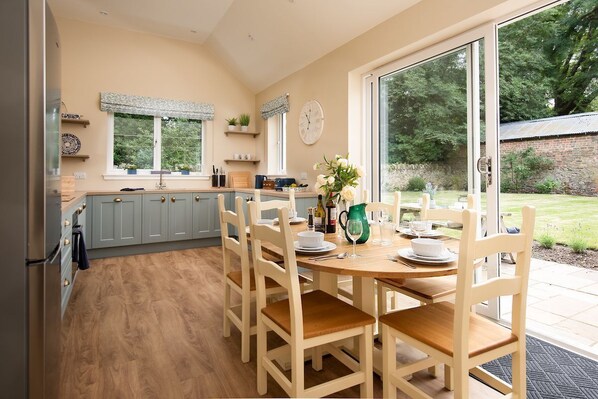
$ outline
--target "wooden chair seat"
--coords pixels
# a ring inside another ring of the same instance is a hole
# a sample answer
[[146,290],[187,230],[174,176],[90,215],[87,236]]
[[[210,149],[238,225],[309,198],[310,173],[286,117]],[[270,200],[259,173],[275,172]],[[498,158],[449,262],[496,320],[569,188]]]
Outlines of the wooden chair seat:
[[[453,357],[453,340],[454,304],[447,302],[439,302],[422,307],[409,309],[387,314],[380,317],[380,322],[417,340],[449,356]],[[470,317],[469,344],[469,357],[473,357],[516,341],[517,337],[508,329],[472,313]]]
[[[227,274],[227,278],[229,279],[239,287],[242,287],[242,271],[234,271]],[[250,268],[250,291],[255,291],[256,289],[255,277],[254,273],[253,268]],[[275,281],[269,278],[266,278],[266,289],[281,287]],[[300,284],[308,283],[310,281],[305,278],[299,275],[299,280]]]
[[445,276],[441,277],[435,277],[416,279],[408,279],[404,280],[400,279],[384,278],[377,280],[392,289],[399,290],[403,294],[407,295],[426,303],[436,302],[441,298],[454,295],[456,288],[456,276]]
[[[319,290],[317,290],[301,295],[302,312],[303,316],[304,339],[306,339],[346,330],[351,328],[364,326],[375,323],[375,318],[368,314],[346,303],[339,299]],[[289,300],[282,300],[269,305],[262,309],[262,313],[284,330],[287,334],[291,335],[291,324],[289,306]]]

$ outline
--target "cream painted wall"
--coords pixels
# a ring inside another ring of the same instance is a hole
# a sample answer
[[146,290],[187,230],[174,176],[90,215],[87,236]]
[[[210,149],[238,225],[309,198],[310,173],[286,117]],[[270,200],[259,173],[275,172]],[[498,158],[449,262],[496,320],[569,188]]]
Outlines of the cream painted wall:
[[[301,70],[278,82],[256,95],[256,110],[265,102],[281,94],[289,93],[290,110],[287,116],[287,171],[289,176],[298,178],[301,172],[308,172],[308,183],[312,188],[318,172],[314,172],[311,165],[322,160],[323,155],[346,154],[350,149],[352,156],[362,151],[360,142],[363,138],[362,117],[362,90],[361,77],[363,73],[438,42],[454,36],[535,2],[534,0],[424,0],[411,8],[377,26]],[[298,114],[303,103],[311,99],[316,99],[322,104],[325,116],[324,131],[320,141],[308,147],[301,140],[298,133]],[[266,146],[261,145],[260,150],[262,159],[267,155],[263,152]],[[258,129],[263,129],[264,123],[260,118]],[[260,165],[260,173],[265,171],[265,167]]]
[[[92,122],[87,128],[64,123],[61,131],[75,133],[83,143],[80,153],[89,155],[90,159],[85,162],[78,160],[62,159],[62,175],[70,175],[76,171],[86,172],[88,179],[76,181],[76,190],[111,190],[126,187],[138,187],[153,188],[158,178],[146,179],[104,180],[103,175],[106,171],[108,122],[107,113],[99,111],[99,92],[105,91],[210,103],[215,104],[215,120],[207,123],[205,164],[211,172],[211,165],[224,166],[226,170],[255,170],[253,164],[225,164],[223,160],[232,157],[233,153],[255,153],[260,141],[249,137],[225,136],[226,118],[245,112],[252,115],[251,130],[255,125],[255,95],[202,46],[186,42],[146,34],[111,28],[64,19],[58,19],[62,45],[62,95],[69,112],[82,114]],[[207,180],[166,178],[167,188],[207,188],[211,183]]]

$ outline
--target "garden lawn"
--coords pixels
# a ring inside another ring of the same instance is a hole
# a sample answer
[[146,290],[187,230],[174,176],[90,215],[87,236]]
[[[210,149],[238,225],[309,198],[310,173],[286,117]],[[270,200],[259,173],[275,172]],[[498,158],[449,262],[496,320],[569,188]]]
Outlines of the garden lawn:
[[[584,239],[590,248],[598,249],[598,197],[587,197],[567,195],[547,194],[523,194],[503,193],[501,197],[501,212],[510,212],[512,216],[504,216],[505,224],[509,227],[514,226],[521,227],[521,208],[525,205],[530,205],[536,207],[536,220],[534,237],[538,239],[542,234],[548,234],[555,238],[556,242],[567,245],[574,238]],[[439,191],[434,198],[438,206],[452,206],[462,194],[466,196],[466,192],[450,191]],[[414,202],[421,198],[422,192],[401,192],[401,203]],[[385,202],[392,201],[390,193],[385,193]],[[482,196],[483,209],[485,207],[485,192]]]

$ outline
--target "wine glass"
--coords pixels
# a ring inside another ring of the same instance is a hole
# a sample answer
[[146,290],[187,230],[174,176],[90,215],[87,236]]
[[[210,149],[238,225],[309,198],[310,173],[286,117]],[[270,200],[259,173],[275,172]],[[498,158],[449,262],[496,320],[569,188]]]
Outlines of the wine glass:
[[361,236],[363,232],[363,226],[361,220],[349,219],[347,222],[346,231],[348,236],[353,243],[353,252],[350,258],[357,258],[356,251],[356,242]]
[[428,229],[428,223],[425,221],[412,221],[411,224],[411,229],[417,236],[417,238],[420,238],[421,234],[422,233],[426,232]]

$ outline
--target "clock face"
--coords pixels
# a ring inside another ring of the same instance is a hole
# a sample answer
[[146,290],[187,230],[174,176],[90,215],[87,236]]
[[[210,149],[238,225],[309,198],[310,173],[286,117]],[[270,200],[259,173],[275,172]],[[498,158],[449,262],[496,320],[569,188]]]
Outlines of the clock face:
[[319,102],[315,100],[310,100],[305,103],[300,111],[299,120],[299,133],[301,138],[304,143],[310,145],[315,143],[320,137],[323,131],[324,119],[323,110]]

